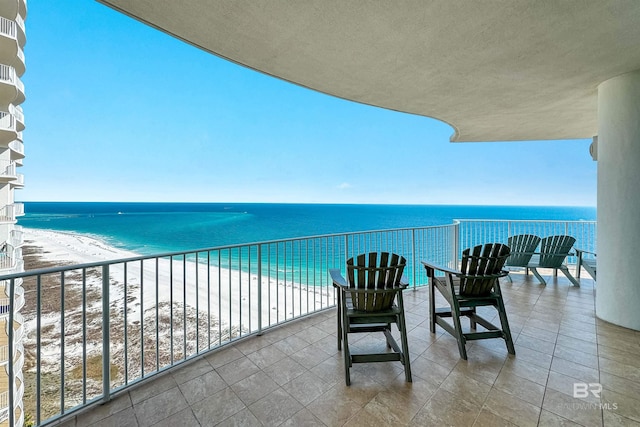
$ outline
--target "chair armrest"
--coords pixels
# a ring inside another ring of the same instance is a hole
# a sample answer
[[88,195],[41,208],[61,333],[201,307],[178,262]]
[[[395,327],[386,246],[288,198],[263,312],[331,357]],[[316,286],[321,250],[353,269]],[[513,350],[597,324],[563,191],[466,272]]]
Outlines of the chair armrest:
[[576,248],[574,247],[575,252],[576,250],[576,255],[580,256],[581,254],[582,253],[591,254],[595,256],[597,256],[597,253],[592,251],[584,250],[585,249]]
[[341,271],[338,269],[330,269],[329,272],[334,286],[339,287],[347,287],[347,283],[345,278],[341,275]]
[[428,269],[441,271],[448,274],[459,275],[463,274],[459,271],[454,270],[429,261],[424,261],[424,260],[420,262]]

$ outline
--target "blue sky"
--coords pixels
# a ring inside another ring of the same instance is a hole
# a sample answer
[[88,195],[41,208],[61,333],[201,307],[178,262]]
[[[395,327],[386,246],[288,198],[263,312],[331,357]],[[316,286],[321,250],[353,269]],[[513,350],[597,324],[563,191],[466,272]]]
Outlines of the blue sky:
[[23,78],[26,88],[24,143],[26,155],[24,162],[25,188],[15,195],[21,201],[141,201],[452,204],[596,206],[596,164],[588,155],[589,140],[469,143],[449,143],[453,128],[437,120],[379,109],[327,96],[269,77],[210,55],[94,2],[30,0],[27,20],[26,73]]

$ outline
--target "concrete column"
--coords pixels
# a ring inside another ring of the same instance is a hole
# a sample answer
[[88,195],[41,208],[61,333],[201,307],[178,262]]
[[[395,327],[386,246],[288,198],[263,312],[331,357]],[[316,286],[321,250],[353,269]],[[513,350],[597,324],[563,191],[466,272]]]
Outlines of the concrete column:
[[596,315],[603,320],[631,329],[640,330],[640,70],[604,81],[598,88],[598,124],[597,235],[598,265],[596,295]]

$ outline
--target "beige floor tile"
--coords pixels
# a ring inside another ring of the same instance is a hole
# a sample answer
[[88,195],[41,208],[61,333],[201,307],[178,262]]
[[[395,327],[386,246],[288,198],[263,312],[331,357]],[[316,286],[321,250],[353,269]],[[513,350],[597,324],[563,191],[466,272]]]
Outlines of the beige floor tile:
[[276,426],[281,424],[303,409],[302,405],[285,391],[281,388],[279,388],[249,406],[251,412],[264,426]]
[[473,425],[473,427],[517,427],[517,425],[510,422],[494,414],[484,407],[480,412],[478,416]]
[[489,411],[503,419],[523,427],[532,426],[536,426],[538,421],[541,409],[540,407],[521,400],[514,396],[499,390],[494,387],[491,390],[485,402],[485,408]]
[[640,422],[640,396],[636,394],[632,395],[625,394],[605,389],[602,393],[602,399],[603,409],[624,417],[634,420],[636,422]]
[[554,356],[565,360],[574,362],[587,367],[594,369],[598,369],[598,358],[597,356],[582,352],[557,344],[554,352]]
[[194,415],[201,425],[209,425],[224,421],[247,407],[229,387],[198,402],[191,406]]
[[[221,422],[216,424],[216,420],[213,419],[203,423],[200,425],[203,426],[214,425],[218,427],[261,427],[262,423],[249,411],[250,410],[246,408],[227,418]],[[172,425],[174,426],[181,425],[186,426],[190,426],[193,424],[185,423],[181,424],[177,423]]]
[[609,427],[634,427],[640,426],[640,423],[628,418],[626,418],[616,412],[608,410],[604,410],[603,413],[604,426]]
[[565,335],[559,333],[556,343],[565,347],[576,350],[586,353],[594,355],[598,355],[598,346],[593,342],[586,341]]
[[562,417],[558,415],[543,409],[541,412],[540,418],[538,423],[539,427],[582,427],[581,425]]
[[530,364],[544,368],[548,370],[550,368],[553,357],[551,354],[543,353],[533,349],[527,348],[529,347],[516,346],[516,354],[513,358],[525,363],[525,362]]
[[511,395],[536,406],[541,407],[544,395],[545,387],[532,381],[528,380],[508,371],[502,371],[494,384],[494,388]]
[[254,374],[235,383],[231,387],[234,393],[242,400],[244,404],[248,406],[253,403],[262,398],[279,387],[277,383],[271,379],[268,375],[261,371],[259,371]]
[[199,424],[194,415],[191,408],[189,407],[165,419],[154,425],[154,427],[172,427],[180,425],[185,426],[196,426]]
[[[335,389],[331,389],[313,401],[313,402],[306,407],[310,411],[327,426],[341,425],[345,423],[363,408],[362,404],[350,399],[343,393],[337,393]],[[371,399],[367,399],[366,404]]]
[[451,372],[455,365],[450,367],[444,366],[427,358],[423,355],[411,362],[412,372],[412,376],[419,376],[419,377],[437,384],[441,384]]
[[281,387],[286,391],[303,405],[306,406],[333,387],[333,385],[322,380],[321,378],[309,371],[307,371],[288,382]]
[[140,426],[151,426],[158,422],[187,408],[188,404],[177,386],[138,403],[133,407]]
[[[585,383],[584,382],[573,377],[571,377],[551,370],[547,384],[547,390],[554,390],[565,394],[565,395],[573,397],[577,387],[585,387],[577,384],[581,383]],[[600,403],[599,399],[589,392],[588,397],[580,399],[592,403]]]
[[190,405],[211,395],[227,387],[227,385],[223,379],[215,371],[211,370],[178,386],[184,397]]
[[602,411],[599,404],[582,401],[566,394],[548,388],[545,394],[543,405],[543,409],[582,425],[587,426],[602,426]]
[[598,370],[570,361],[558,357],[554,357],[551,367],[551,371],[557,372],[575,378],[576,380],[588,383],[597,383],[599,380],[599,374]]
[[248,357],[244,356],[216,369],[217,372],[229,386],[259,371],[260,370]]
[[280,386],[305,373],[307,369],[289,357],[286,357],[262,370]]
[[105,404],[96,406],[90,411],[83,413],[77,417],[77,426],[90,425],[109,417],[114,414],[118,413],[128,408],[131,408],[133,404],[129,393],[126,393]]
[[454,369],[441,385],[439,390],[445,390],[456,396],[459,399],[474,405],[482,406],[491,388],[491,385],[478,381],[463,374]]
[[312,412],[307,409],[302,409],[290,418],[280,425],[280,427],[325,427],[325,424],[321,422],[318,418],[314,416]]
[[516,344],[516,354],[517,352],[517,347],[521,346],[551,355],[553,354],[555,347],[555,343],[543,340],[539,338],[533,337],[522,332],[517,338],[515,342]]
[[254,352],[247,355],[247,356],[258,368],[263,369],[277,362],[283,358],[285,354],[272,344],[260,349]]
[[472,426],[481,410],[481,406],[464,401],[460,401],[457,396],[444,390],[438,390],[434,396],[420,409],[411,421],[409,425],[414,426]]
[[511,359],[507,359],[501,372],[505,371],[509,372],[536,383],[545,386],[549,374],[549,370],[539,366],[531,364],[525,361],[518,360],[516,354],[516,358]]
[[218,368],[231,362],[244,356],[243,353],[233,346],[228,346],[215,351],[203,357],[210,363],[213,368]]

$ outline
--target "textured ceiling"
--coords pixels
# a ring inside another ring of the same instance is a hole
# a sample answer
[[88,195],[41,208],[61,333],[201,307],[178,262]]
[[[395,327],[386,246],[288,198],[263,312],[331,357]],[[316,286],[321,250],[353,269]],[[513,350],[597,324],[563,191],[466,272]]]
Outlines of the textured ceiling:
[[243,0],[98,0],[109,6],[204,50],[242,65],[305,87],[338,97],[389,109],[436,118],[449,124],[456,129],[451,141],[485,141],[589,138],[597,134],[597,86],[609,78],[640,69],[640,0],[505,0],[415,0],[397,1],[291,0],[269,1]]

